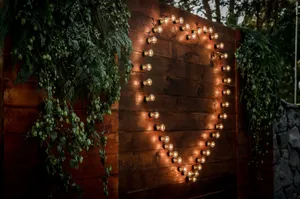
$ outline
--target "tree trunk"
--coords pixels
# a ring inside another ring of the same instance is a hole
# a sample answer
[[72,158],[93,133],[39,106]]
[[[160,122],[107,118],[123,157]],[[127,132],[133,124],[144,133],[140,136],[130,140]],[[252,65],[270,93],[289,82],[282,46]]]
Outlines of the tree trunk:
[[209,4],[209,0],[202,0],[205,11],[205,15],[208,20],[212,20],[212,12]]
[[220,0],[215,0],[215,5],[216,3],[215,7],[216,5],[216,21],[219,23],[221,23],[221,19],[220,4]]

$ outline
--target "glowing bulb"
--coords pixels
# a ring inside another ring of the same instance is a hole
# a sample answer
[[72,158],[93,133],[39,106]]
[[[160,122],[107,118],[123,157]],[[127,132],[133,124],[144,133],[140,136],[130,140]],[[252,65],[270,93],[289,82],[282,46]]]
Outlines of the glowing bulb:
[[160,137],[160,141],[167,143],[169,143],[170,139],[169,136],[164,136],[166,137],[161,136],[163,137]]
[[197,178],[195,177],[188,177],[188,181],[192,182],[196,182],[197,180]]
[[220,138],[220,133],[218,132],[214,132],[216,133],[211,133],[211,137],[216,138],[216,139]]
[[226,53],[220,55],[220,59],[227,59],[228,58],[228,54]]
[[158,26],[156,27],[155,27],[151,30],[155,33],[162,33],[163,31],[163,30],[162,26]]
[[205,26],[203,26],[203,29],[202,29],[204,33],[207,33],[208,32],[208,28]]
[[151,95],[145,97],[145,100],[146,102],[155,101],[155,96],[153,94],[149,94]]
[[194,33],[190,34],[192,35],[187,35],[187,40],[196,39],[197,35]]
[[211,153],[209,149],[205,150],[202,150],[201,153],[203,155],[210,156]]
[[223,95],[230,95],[231,93],[230,89],[227,89],[222,91]]
[[153,118],[158,119],[160,114],[157,112],[150,112],[149,115],[152,119]]
[[185,167],[178,167],[178,171],[182,173],[182,175],[185,175],[187,171],[187,168]]
[[216,127],[216,129],[218,129],[222,130],[224,128],[223,124],[217,124]]
[[162,17],[164,18],[160,18],[159,23],[161,24],[168,23],[169,22],[169,18],[167,17]]
[[224,49],[224,43],[218,43],[220,44],[215,44],[215,48],[218,49]]
[[169,151],[168,154],[168,156],[176,158],[178,157],[178,152],[177,151],[171,152],[173,151]]
[[211,35],[214,31],[212,27],[209,27],[208,30],[208,31]]
[[153,37],[149,37],[147,40],[147,43],[150,44],[152,43],[153,44],[157,43],[157,38],[155,36],[151,36]]
[[203,32],[202,28],[199,27],[197,30],[197,34],[199,35]]
[[155,126],[156,130],[161,131],[165,131],[165,127],[166,128],[164,124],[159,124],[161,125],[157,125]]
[[225,83],[231,83],[231,78],[224,78],[223,81]]
[[142,70],[147,71],[151,71],[152,67],[152,66],[149,62],[148,64],[142,65],[141,69],[142,67]]
[[194,174],[194,172],[190,171],[187,173],[187,176],[193,176]]
[[145,51],[144,50],[143,55],[146,56],[152,57],[154,54],[153,50],[151,49],[147,51]]
[[210,39],[212,40],[216,39],[215,40],[219,38],[219,37],[218,33],[215,33],[210,35]]
[[215,142],[213,141],[207,141],[206,144],[208,146],[213,147],[211,148],[215,147]]
[[173,144],[169,143],[171,144],[164,144],[163,147],[165,149],[167,149],[171,151],[173,150]]
[[227,66],[223,66],[222,69],[223,71],[227,71],[227,72],[231,70],[231,68],[228,64]]
[[178,24],[176,23],[183,24],[184,23],[184,19],[181,17],[180,17],[177,19],[175,15],[172,15],[171,18],[173,23]]
[[217,57],[215,53],[212,53],[211,56],[211,60],[215,60]]
[[152,85],[152,81],[149,77],[149,79],[143,81],[142,84],[145,86],[151,86]]
[[195,177],[198,177],[199,175],[199,171],[195,171],[194,174]]
[[202,170],[202,165],[200,164],[198,165],[193,165],[193,169],[196,170],[200,170],[198,171]]
[[181,26],[180,29],[181,31],[188,30],[190,29],[190,25],[188,24],[184,25],[186,26]]
[[222,113],[224,114],[219,114],[219,118],[222,119],[227,119],[227,117],[228,117],[226,113]]
[[176,162],[181,163],[182,162],[182,158],[180,157],[175,158],[177,157],[173,157],[172,160],[175,164]]
[[220,106],[228,108],[230,106],[229,102],[224,102],[220,104],[222,105]]
[[205,163],[206,160],[205,157],[200,157],[202,158],[198,158],[195,160],[199,163],[203,163],[201,164]]

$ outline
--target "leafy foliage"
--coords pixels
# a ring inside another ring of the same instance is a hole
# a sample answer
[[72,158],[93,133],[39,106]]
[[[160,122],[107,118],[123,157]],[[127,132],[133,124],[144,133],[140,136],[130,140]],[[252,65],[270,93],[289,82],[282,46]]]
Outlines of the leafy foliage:
[[249,131],[253,137],[253,146],[252,150],[254,159],[252,160],[258,167],[259,161],[263,161],[262,158],[268,152],[266,149],[269,144],[266,138],[270,135],[270,130],[274,121],[281,115],[280,102],[281,101],[279,92],[280,84],[281,74],[284,69],[283,61],[278,49],[270,42],[269,38],[262,34],[254,31],[244,29],[244,39],[242,44],[236,53],[237,65],[241,73],[244,83],[242,91],[241,99],[245,101],[248,117],[248,123]]
[[[111,113],[110,108],[113,103],[119,99],[120,93],[120,79],[121,75],[116,60],[117,54],[119,64],[124,65],[126,79],[131,68],[129,57],[131,49],[131,42],[128,36],[128,19],[130,15],[123,0],[104,1],[100,0],[71,0],[57,1],[51,0],[47,1],[33,0],[5,0],[1,13],[0,44],[3,44],[6,35],[9,34],[13,43],[12,50],[13,59],[22,64],[16,81],[23,82],[33,75],[37,77],[39,86],[46,91],[45,106],[39,118],[33,126],[29,136],[38,137],[47,154],[47,170],[50,175],[60,178],[67,189],[70,185],[76,186],[69,173],[65,172],[64,166],[67,162],[73,168],[78,168],[84,159],[81,152],[95,146],[100,146],[99,154],[106,173],[103,178],[105,194],[108,194],[107,185],[111,169],[111,166],[106,163],[105,147],[107,140],[103,132],[98,132],[95,126],[96,122],[103,122],[103,115]],[[90,103],[85,117],[79,117],[72,108],[72,101],[82,97],[87,98]]]

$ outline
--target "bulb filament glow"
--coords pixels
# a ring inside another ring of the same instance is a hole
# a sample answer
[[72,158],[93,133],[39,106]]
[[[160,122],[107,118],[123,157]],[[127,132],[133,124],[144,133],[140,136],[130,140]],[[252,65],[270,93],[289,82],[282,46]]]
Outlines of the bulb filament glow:
[[222,113],[224,114],[220,114],[219,117],[221,119],[227,119],[227,117],[228,117],[226,113]]
[[216,127],[216,129],[218,129],[222,130],[224,128],[223,124],[217,124]]
[[219,37],[218,33],[213,33],[215,34],[211,34],[210,37],[211,40],[217,40]]
[[211,148],[215,147],[215,142],[213,141],[207,141],[206,144],[208,146],[213,147]]
[[156,130],[161,131],[165,131],[165,127],[166,128],[164,124],[159,124],[161,125],[157,125],[155,126]]
[[215,44],[215,48],[218,49],[224,49],[224,43],[218,43],[220,44]]
[[169,143],[170,139],[169,136],[165,136],[163,137],[164,136],[160,137],[160,141],[164,142],[165,143]]
[[151,30],[155,33],[162,33],[163,31],[163,30],[162,26],[158,26],[156,27],[155,27]]
[[153,50],[151,49],[147,51],[145,51],[144,50],[143,55],[146,56],[152,57],[154,54]]
[[231,78],[224,78],[223,81],[225,83],[231,83]]
[[189,24],[185,24],[185,26],[181,26],[180,29],[182,31],[189,30],[190,29],[190,25]]
[[172,22],[175,24],[179,24],[177,23],[182,24],[184,23],[184,19],[182,17],[176,18],[176,16],[174,15],[171,16]]
[[222,69],[224,71],[225,71],[229,72],[231,69],[231,68],[228,64],[227,66],[223,66]]
[[231,93],[230,89],[227,89],[222,91],[223,95],[230,95]]
[[226,53],[220,55],[220,59],[227,59],[228,58],[228,54]]
[[158,119],[160,115],[158,112],[150,112],[149,116],[152,118]]
[[147,40],[147,43],[150,44],[152,43],[153,44],[157,43],[157,38],[155,36],[151,36],[153,37],[149,37]]
[[149,62],[148,64],[142,65],[142,70],[147,71],[151,71],[152,67],[152,66]]
[[145,86],[151,86],[152,85],[152,81],[149,77],[149,79],[143,81],[142,84]]
[[230,106],[229,102],[224,102],[220,104],[222,105],[220,106],[228,108]]
[[155,96],[153,94],[149,94],[151,95],[145,97],[145,100],[146,102],[155,101]]
[[205,157],[200,157],[202,158],[198,158],[195,160],[199,163],[203,163],[201,164],[205,163],[206,160]]
[[197,37],[198,36],[194,33],[190,34],[192,35],[187,35],[187,40],[196,39]]
[[168,154],[168,156],[176,158],[178,157],[178,152],[177,151],[171,152],[173,151],[169,151]]
[[202,150],[201,153],[203,155],[210,156],[211,153],[209,149],[205,150]]
[[171,144],[164,144],[163,147],[165,149],[167,149],[171,151],[173,150],[173,144],[169,143]]
[[218,132],[214,132],[216,133],[211,133],[211,137],[216,138],[216,139],[220,138],[220,133]]

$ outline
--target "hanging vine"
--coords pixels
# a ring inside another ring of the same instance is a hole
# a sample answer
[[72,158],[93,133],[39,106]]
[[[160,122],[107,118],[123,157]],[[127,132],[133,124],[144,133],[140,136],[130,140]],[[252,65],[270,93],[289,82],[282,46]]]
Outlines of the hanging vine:
[[[5,39],[8,35],[12,42],[12,58],[21,65],[16,82],[25,82],[31,76],[37,76],[39,87],[47,93],[44,102],[44,107],[39,118],[34,124],[29,134],[30,137],[38,137],[47,154],[46,163],[48,173],[62,180],[65,187],[77,186],[72,179],[70,173],[66,172],[64,164],[69,164],[73,168],[77,168],[84,160],[81,152],[95,146],[100,146],[101,163],[105,166],[105,173],[103,180],[105,193],[108,194],[107,185],[111,169],[111,166],[106,163],[105,147],[107,140],[103,131],[99,133],[95,127],[96,122],[103,122],[103,115],[111,113],[110,108],[113,103],[119,99],[120,93],[120,72],[118,64],[123,66],[125,81],[131,68],[129,57],[131,49],[131,42],[128,36],[128,19],[130,15],[123,0],[104,1],[100,0],[65,0],[61,1],[51,0],[4,0],[1,10],[0,33],[0,44],[3,45]],[[79,118],[72,107],[74,100],[85,97],[89,100],[89,106],[85,118]],[[119,56],[117,65],[115,55]]]
[[241,45],[236,53],[237,65],[243,79],[243,82],[241,98],[246,104],[249,131],[252,136],[252,164],[256,167],[263,163],[264,156],[268,153],[268,149],[271,141],[271,133],[272,125],[279,116],[281,116],[280,99],[280,81],[282,77],[282,73],[284,69],[284,65],[276,45],[272,45],[267,37],[261,33],[255,31],[243,29],[244,37]]

